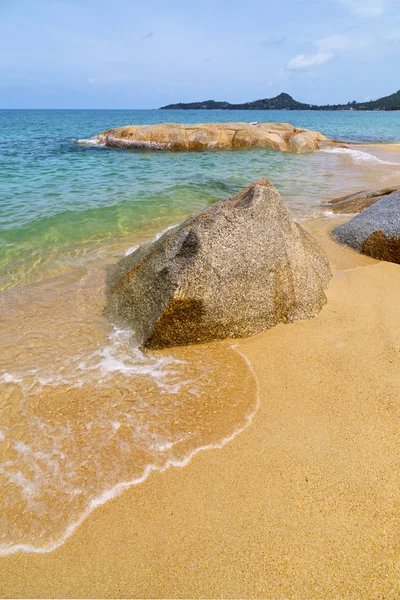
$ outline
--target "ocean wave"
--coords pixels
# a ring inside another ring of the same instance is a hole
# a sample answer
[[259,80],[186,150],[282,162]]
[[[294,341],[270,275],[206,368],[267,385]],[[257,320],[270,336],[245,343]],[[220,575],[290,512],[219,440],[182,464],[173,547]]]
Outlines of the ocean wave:
[[76,143],[80,145],[93,146],[105,146],[104,140],[98,136],[95,136],[91,138],[86,138],[78,139],[77,138]]
[[[178,226],[178,224],[175,224],[168,226],[156,234],[152,240],[152,241],[156,241],[161,238],[164,234]],[[140,246],[139,245],[135,245],[126,249],[124,253],[124,256],[128,256],[137,250]]]
[[[126,489],[144,482],[152,472],[165,472],[169,467],[181,468],[187,466],[193,457],[203,451],[215,449],[220,449],[233,440],[251,424],[259,408],[260,404],[259,385],[254,371],[248,358],[239,351],[235,345],[230,348],[239,355],[246,364],[253,379],[256,391],[256,396],[253,410],[244,415],[244,419],[242,425],[234,429],[232,433],[224,437],[219,441],[199,446],[192,450],[184,457],[180,459],[169,458],[163,465],[149,464],[144,468],[143,472],[140,476],[128,481],[121,481],[109,489],[104,490],[103,492],[91,500],[88,505],[75,521],[69,523],[64,532],[56,541],[41,547],[26,543],[20,543],[8,545],[4,544],[0,544],[0,556],[5,556],[19,552],[46,554],[61,546],[96,508],[117,497]],[[163,445],[168,450],[175,444],[171,443],[167,443]],[[159,449],[164,449],[162,444]],[[22,481],[23,477],[18,478]]]
[[[219,345],[212,349],[192,348],[188,361],[185,349],[148,355],[140,351],[130,330],[114,327],[108,335],[107,343],[86,351],[62,357],[53,351],[52,360],[41,362],[29,355],[14,366],[11,361],[0,377],[8,407],[17,407],[2,413],[0,425],[0,451],[5,459],[0,466],[0,500],[3,523],[3,538],[0,544],[0,556],[20,552],[47,553],[60,546],[96,507],[119,495],[123,490],[144,481],[152,471],[163,471],[172,466],[183,467],[200,451],[223,446],[250,424],[258,407],[258,385],[248,360],[233,346],[231,359],[226,360],[226,348]],[[65,335],[70,338],[74,331],[69,328]],[[56,341],[64,348],[66,339]]]
[[320,151],[322,152],[332,154],[337,154],[341,155],[348,156],[355,162],[361,164],[372,163],[370,164],[394,165],[400,167],[400,163],[382,160],[375,156],[362,151],[345,148],[327,148]]
[[48,366],[29,368],[24,364],[20,364],[15,372],[6,371],[0,372],[0,382],[7,384],[18,384],[24,393],[39,395],[45,386],[53,386],[66,385],[72,388],[81,388],[85,385],[95,383],[101,385],[109,383],[115,374],[130,378],[136,376],[149,376],[157,385],[159,389],[171,393],[177,393],[182,386],[186,385],[188,381],[179,381],[169,385],[168,381],[177,373],[174,367],[183,363],[170,355],[157,356],[147,355],[140,350],[136,342],[132,330],[114,326],[108,337],[109,343],[86,354],[80,354],[55,360]]
[[130,247],[125,250],[124,255],[127,256],[131,254],[136,251],[139,247],[139,245],[135,245]]
[[174,224],[167,227],[160,232],[155,235],[154,240],[155,241],[156,241],[162,237],[165,233],[173,229],[179,225],[175,224]]

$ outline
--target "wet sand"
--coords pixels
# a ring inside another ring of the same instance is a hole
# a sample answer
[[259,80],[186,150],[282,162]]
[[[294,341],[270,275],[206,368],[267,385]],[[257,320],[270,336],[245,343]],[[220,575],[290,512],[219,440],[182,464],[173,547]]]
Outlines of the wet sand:
[[379,148],[388,152],[400,152],[400,144],[398,143],[384,144],[385,143],[377,144],[369,144],[365,147],[370,147],[375,148],[373,147]]
[[316,319],[276,327],[255,337],[238,342],[238,348],[249,360],[259,383],[260,407],[251,425],[223,448],[199,453],[187,466],[152,474],[143,484],[130,488],[117,498],[96,509],[61,547],[48,554],[16,554],[0,559],[0,596],[19,597],[271,598],[398,598],[400,594],[400,518],[398,492],[400,481],[400,437],[398,431],[400,404],[400,266],[372,260],[335,244],[326,233],[333,220],[314,220],[308,226],[328,252],[334,274],[328,292],[328,304]]

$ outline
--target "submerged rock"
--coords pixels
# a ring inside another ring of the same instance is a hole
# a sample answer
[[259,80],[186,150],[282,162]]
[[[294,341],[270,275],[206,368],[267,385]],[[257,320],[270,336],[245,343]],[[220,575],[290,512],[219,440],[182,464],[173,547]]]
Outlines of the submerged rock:
[[310,152],[319,148],[319,144],[330,141],[319,132],[302,129],[296,129],[293,125],[286,123],[247,123],[233,122],[227,123],[193,124],[165,124],[128,126],[111,129],[97,135],[86,142],[90,144],[97,143],[103,144],[109,147],[132,149],[146,148],[150,149],[179,151],[184,150],[201,150],[248,147],[263,147],[288,152]]
[[336,240],[374,258],[400,264],[400,190],[386,196],[345,223],[334,229],[332,233]]
[[151,348],[197,343],[224,338],[246,337],[269,328],[280,322],[288,322],[315,316],[326,302],[324,291],[331,276],[327,258],[315,239],[298,224],[293,222],[288,210],[276,188],[265,178],[254,183],[236,195],[218,202],[166,233],[156,241],[144,245],[118,263],[110,275],[108,287],[108,315],[132,326],[140,345]]
[[399,186],[395,186],[377,190],[367,190],[354,193],[331,200],[327,202],[333,212],[336,213],[349,214],[358,213],[369,207],[395,191],[400,191]]

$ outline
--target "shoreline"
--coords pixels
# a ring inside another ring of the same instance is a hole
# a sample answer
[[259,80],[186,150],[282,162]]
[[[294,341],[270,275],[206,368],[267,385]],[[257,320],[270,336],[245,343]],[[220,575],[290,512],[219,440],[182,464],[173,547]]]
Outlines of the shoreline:
[[328,304],[315,319],[278,326],[251,338],[235,341],[235,346],[250,362],[260,386],[260,407],[251,425],[221,449],[198,453],[185,468],[151,474],[146,481],[97,508],[62,546],[48,554],[17,554],[0,558],[2,569],[0,587],[3,597],[288,597],[311,598],[391,596],[398,587],[400,544],[400,520],[396,511],[400,447],[396,425],[400,387],[400,312],[399,265],[376,261],[339,245],[328,236],[329,228],[346,217],[327,218],[305,224],[327,251],[334,275],[328,291]]
[[375,143],[365,144],[365,146],[374,148],[378,148],[384,150],[388,152],[393,152],[397,153],[400,152],[400,142],[398,143]]

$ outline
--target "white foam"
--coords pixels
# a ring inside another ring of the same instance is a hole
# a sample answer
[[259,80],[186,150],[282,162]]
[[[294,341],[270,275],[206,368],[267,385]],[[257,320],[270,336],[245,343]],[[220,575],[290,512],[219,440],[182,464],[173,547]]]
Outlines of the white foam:
[[175,224],[167,227],[163,230],[155,235],[154,240],[155,241],[156,241],[162,237],[165,233],[177,227],[177,224]]
[[[174,224],[167,227],[155,235],[152,241],[156,241],[162,237],[165,233],[173,229],[178,226],[178,224]],[[125,256],[128,256],[137,250],[140,246],[139,245],[136,245],[129,247],[124,253]]]
[[375,164],[394,165],[398,166],[400,169],[400,163],[382,160],[375,156],[363,151],[346,148],[327,148],[320,151],[322,152],[332,154],[336,154],[348,156],[355,162],[360,164],[371,163]]
[[169,355],[158,356],[146,355],[138,348],[133,332],[129,329],[114,327],[108,337],[109,343],[90,352],[86,355],[79,355],[67,357],[61,361],[54,361],[52,367],[44,370],[36,368],[28,369],[18,365],[15,373],[5,372],[0,375],[0,382],[18,384],[25,394],[39,394],[44,386],[56,386],[61,384],[76,388],[80,388],[87,383],[91,383],[94,381],[98,384],[108,383],[114,374],[119,374],[128,378],[136,376],[149,376],[155,381],[161,392],[176,393],[191,381],[169,381],[176,373],[176,367],[183,362]]
[[[246,363],[249,369],[254,381],[256,389],[256,401],[254,409],[244,417],[244,424],[233,431],[231,435],[227,436],[217,443],[213,443],[195,448],[187,456],[182,459],[169,459],[161,466],[150,464],[144,468],[142,475],[129,481],[123,481],[109,489],[102,492],[101,494],[89,501],[88,505],[77,520],[69,524],[62,536],[55,542],[43,547],[36,547],[32,545],[23,543],[6,545],[4,544],[0,545],[0,557],[18,552],[40,553],[41,554],[50,552],[62,545],[72,534],[75,530],[89,515],[93,510],[119,495],[126,489],[134,485],[137,485],[145,481],[152,471],[162,472],[171,467],[175,467],[180,468],[186,466],[195,455],[205,450],[221,448],[231,441],[252,423],[254,417],[258,410],[260,403],[258,382],[253,369],[249,360],[238,350],[236,344],[231,348],[238,353]],[[167,451],[172,447],[173,442],[160,440],[155,442],[159,451]],[[79,494],[79,489],[74,491]]]
[[97,136],[95,136],[91,138],[84,138],[76,140],[76,143],[81,145],[94,146],[105,146],[103,139]]
[[139,247],[139,245],[135,245],[128,248],[124,253],[125,256],[127,256],[131,254],[136,251]]
[[89,372],[95,373],[96,380],[100,383],[108,381],[112,375],[117,373],[128,377],[140,375],[148,375],[157,383],[158,387],[171,393],[176,393],[189,381],[181,381],[172,384],[167,381],[176,371],[172,368],[184,362],[167,355],[156,357],[144,355],[138,347],[131,329],[120,328],[115,326],[109,336],[110,344],[92,353],[86,360],[80,362],[78,367],[82,374],[81,380],[86,378]]
[[7,372],[4,372],[0,377],[0,381],[1,381],[5,383],[21,383],[21,378]]

